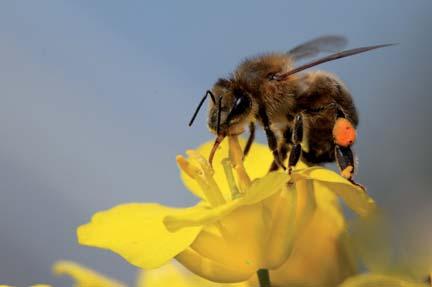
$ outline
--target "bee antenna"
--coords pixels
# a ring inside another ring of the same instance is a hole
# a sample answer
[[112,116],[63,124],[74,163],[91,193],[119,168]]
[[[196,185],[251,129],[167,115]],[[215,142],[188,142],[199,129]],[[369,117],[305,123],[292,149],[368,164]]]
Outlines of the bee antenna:
[[210,90],[207,90],[204,96],[199,103],[189,123],[189,126],[192,126],[193,122],[194,122],[197,115],[206,99],[209,94],[211,98],[213,103],[215,104],[215,98],[213,94]]
[[303,65],[296,68],[286,73],[279,76],[277,76],[277,80],[279,81],[287,79],[289,76],[309,68],[323,63],[331,61],[350,56],[361,53],[380,48],[397,45],[397,43],[393,43],[389,44],[386,44],[371,46],[357,48],[343,51],[335,53],[319,59]]

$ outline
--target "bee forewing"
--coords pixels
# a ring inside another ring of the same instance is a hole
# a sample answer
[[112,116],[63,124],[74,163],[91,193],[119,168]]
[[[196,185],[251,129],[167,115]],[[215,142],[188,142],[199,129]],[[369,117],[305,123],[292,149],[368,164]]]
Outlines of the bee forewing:
[[386,44],[371,46],[357,48],[343,51],[335,53],[319,59],[313,61],[300,66],[286,73],[277,76],[277,80],[280,81],[287,79],[290,75],[292,75],[309,68],[327,62],[354,55],[357,54],[380,48],[396,45],[395,43],[390,43],[392,44]]
[[287,52],[287,53],[293,60],[297,61],[306,58],[314,57],[323,52],[335,52],[342,49],[347,46],[348,40],[344,36],[336,35],[326,35],[313,39],[295,47]]

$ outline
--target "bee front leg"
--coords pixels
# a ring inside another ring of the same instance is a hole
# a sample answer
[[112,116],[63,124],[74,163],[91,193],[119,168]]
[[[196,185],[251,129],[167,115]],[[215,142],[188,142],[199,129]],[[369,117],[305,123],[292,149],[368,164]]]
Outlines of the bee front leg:
[[252,145],[255,139],[255,125],[252,121],[249,125],[249,131],[250,133],[244,149],[243,154],[243,159],[246,157],[249,152]]
[[302,153],[302,148],[301,143],[303,139],[303,117],[301,113],[300,113],[296,115],[294,119],[294,123],[292,133],[292,138],[291,140],[293,144],[291,151],[289,155],[288,164],[288,173],[291,174],[292,172],[293,167],[296,165],[300,158]]

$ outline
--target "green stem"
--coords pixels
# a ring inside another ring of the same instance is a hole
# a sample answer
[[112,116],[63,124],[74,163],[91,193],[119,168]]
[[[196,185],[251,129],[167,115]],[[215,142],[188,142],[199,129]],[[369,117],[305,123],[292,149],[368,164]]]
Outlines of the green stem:
[[271,287],[270,277],[269,272],[267,269],[259,269],[257,272],[258,279],[259,281],[260,287]]

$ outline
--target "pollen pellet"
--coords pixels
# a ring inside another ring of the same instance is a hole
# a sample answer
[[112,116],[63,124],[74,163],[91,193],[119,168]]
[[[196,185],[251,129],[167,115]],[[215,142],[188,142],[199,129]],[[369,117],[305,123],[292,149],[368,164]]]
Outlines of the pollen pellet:
[[333,136],[335,143],[343,147],[347,147],[351,145],[355,142],[356,138],[356,131],[351,122],[345,118],[338,118],[334,126],[333,131]]

